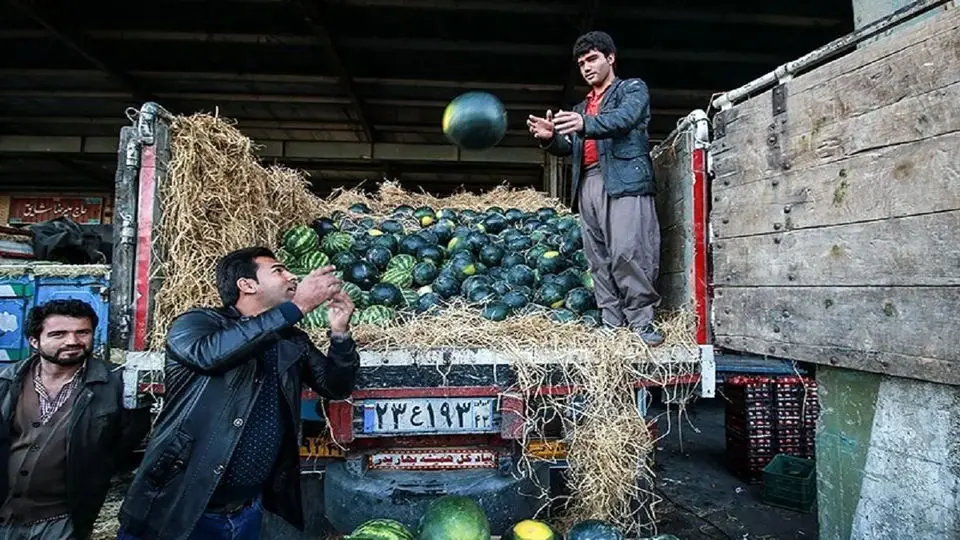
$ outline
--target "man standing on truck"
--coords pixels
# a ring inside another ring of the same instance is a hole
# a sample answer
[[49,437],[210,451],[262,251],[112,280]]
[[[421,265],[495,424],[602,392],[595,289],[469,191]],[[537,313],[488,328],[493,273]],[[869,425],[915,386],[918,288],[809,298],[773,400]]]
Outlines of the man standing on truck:
[[615,74],[616,47],[611,37],[605,32],[593,31],[578,37],[573,48],[573,56],[583,77],[591,87],[586,99],[575,106],[573,111],[546,112],[545,117],[530,115],[527,123],[530,131],[546,151],[557,156],[572,156],[572,194],[574,206],[579,202],[584,249],[593,278],[596,300],[605,324],[612,327],[628,326],[650,346],[660,345],[665,338],[653,325],[654,309],[661,301],[654,287],[659,272],[660,234],[654,199],[655,185],[646,124],[650,118],[648,88],[640,78],[620,79]]
[[[165,403],[157,422],[156,431],[120,511],[121,539],[259,539],[264,507],[303,530],[299,466],[300,395],[302,382],[327,399],[345,399],[352,392],[360,360],[348,325],[355,307],[328,266],[314,271],[300,282],[267,248],[254,247],[237,250],[221,258],[216,269],[216,281],[223,308],[195,308],[179,316],[171,325],[166,337]],[[307,314],[325,304],[329,312],[329,351],[323,354],[296,325]]]
[[124,410],[121,373],[93,355],[94,331],[99,321],[93,308],[81,299],[52,300],[32,308],[26,322],[26,335],[34,353],[29,359],[7,366],[0,374],[0,461],[4,468],[0,475],[0,540],[14,540],[40,538],[88,538],[106,497],[113,474],[132,454],[150,429],[149,409]]

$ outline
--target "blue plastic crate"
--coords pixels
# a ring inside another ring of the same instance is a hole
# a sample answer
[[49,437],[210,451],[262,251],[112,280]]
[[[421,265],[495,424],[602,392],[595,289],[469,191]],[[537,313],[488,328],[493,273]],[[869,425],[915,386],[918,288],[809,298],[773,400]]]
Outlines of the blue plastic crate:
[[[0,275],[0,362],[16,362],[29,357],[31,349],[24,333],[27,315],[30,309],[37,305],[56,299],[78,299],[88,302],[93,308],[100,319],[94,335],[94,347],[98,354],[104,355],[108,343],[109,277],[107,267],[99,268],[87,275],[68,276],[52,275],[47,271],[41,271],[35,274],[30,265],[18,266],[4,266],[5,275]],[[18,275],[12,275],[16,271],[23,271]]]

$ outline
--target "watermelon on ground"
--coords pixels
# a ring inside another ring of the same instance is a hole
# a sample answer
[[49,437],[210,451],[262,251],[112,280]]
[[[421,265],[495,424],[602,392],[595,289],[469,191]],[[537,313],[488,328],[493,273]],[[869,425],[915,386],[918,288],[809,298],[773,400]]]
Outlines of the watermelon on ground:
[[574,525],[568,532],[566,536],[567,540],[624,540],[624,537],[616,527],[609,523],[599,520],[585,520]]
[[384,306],[396,308],[404,304],[404,298],[400,289],[391,283],[381,282],[373,286],[369,291],[368,300],[371,306]]
[[355,240],[349,233],[341,232],[333,232],[326,235],[323,239],[321,245],[321,249],[326,253],[331,256],[337,253],[350,250],[353,246]]
[[555,540],[557,536],[550,526],[540,521],[530,519],[521,521],[514,525],[502,536],[502,540]]
[[367,521],[355,528],[344,540],[413,540],[413,534],[404,525],[397,521],[389,519],[380,518]]
[[481,507],[472,498],[456,495],[445,495],[430,502],[421,518],[418,529],[418,540],[490,540],[490,528],[488,519]]

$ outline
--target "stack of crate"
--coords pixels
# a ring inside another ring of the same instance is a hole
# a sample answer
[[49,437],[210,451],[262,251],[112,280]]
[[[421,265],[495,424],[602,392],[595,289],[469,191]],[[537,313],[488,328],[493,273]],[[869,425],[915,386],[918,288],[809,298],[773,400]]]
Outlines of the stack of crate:
[[815,380],[804,377],[737,376],[725,380],[723,393],[726,399],[726,446],[728,467],[745,481],[757,481],[761,478],[764,467],[779,453],[800,457],[814,457],[814,442],[816,421],[819,411]]

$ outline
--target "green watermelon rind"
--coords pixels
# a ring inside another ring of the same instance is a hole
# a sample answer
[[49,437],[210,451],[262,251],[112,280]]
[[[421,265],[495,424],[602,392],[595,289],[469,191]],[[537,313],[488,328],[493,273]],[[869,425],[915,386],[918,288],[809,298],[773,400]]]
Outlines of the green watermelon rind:
[[343,539],[346,540],[414,540],[413,534],[404,525],[397,521],[384,518],[370,520],[361,524]]
[[430,502],[421,518],[418,529],[418,540],[448,540],[454,538],[458,540],[490,540],[490,528],[489,521],[483,510],[473,499],[464,496],[446,495]]

